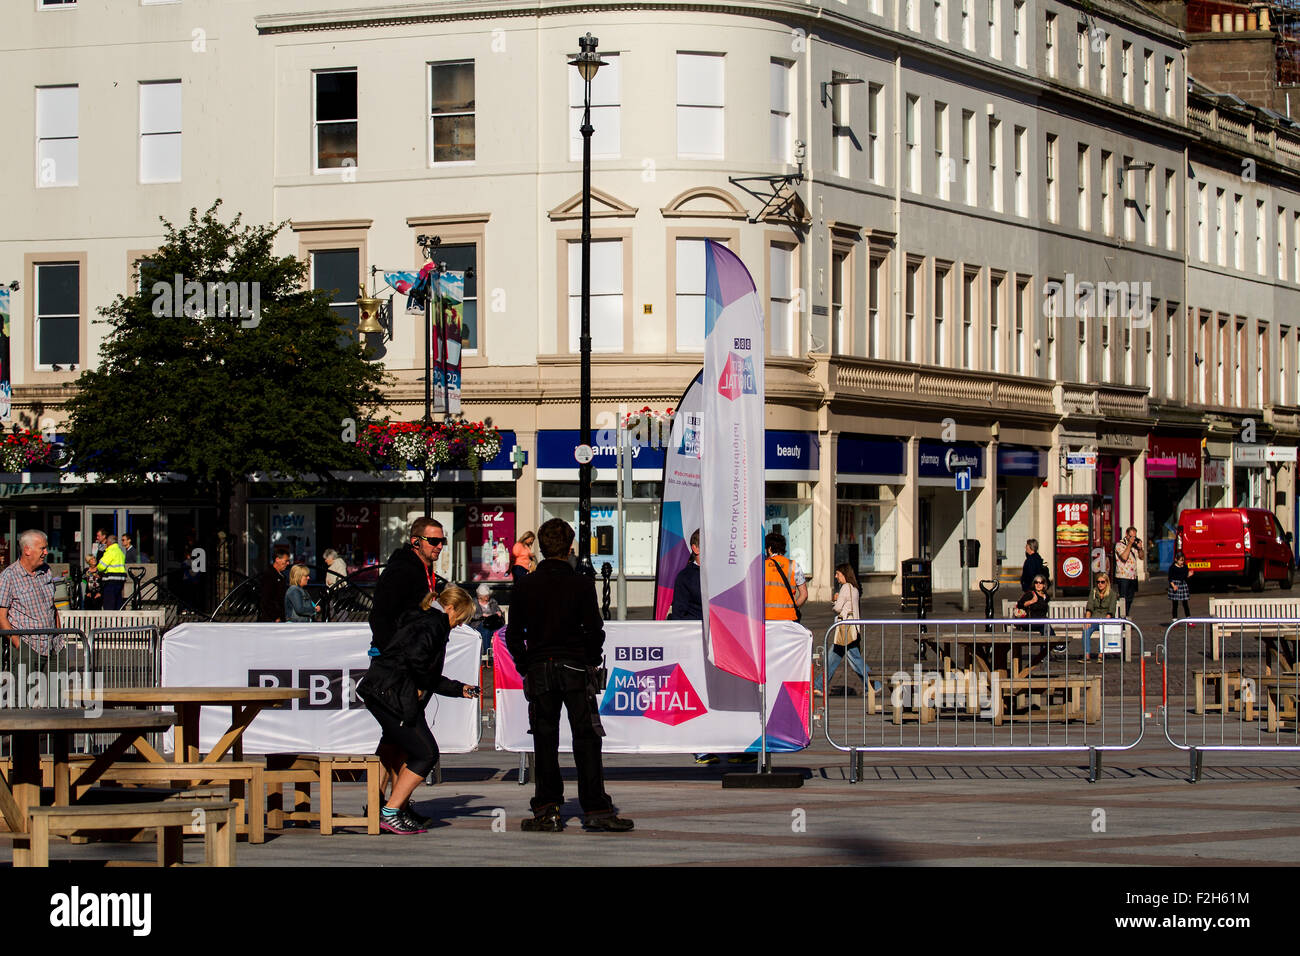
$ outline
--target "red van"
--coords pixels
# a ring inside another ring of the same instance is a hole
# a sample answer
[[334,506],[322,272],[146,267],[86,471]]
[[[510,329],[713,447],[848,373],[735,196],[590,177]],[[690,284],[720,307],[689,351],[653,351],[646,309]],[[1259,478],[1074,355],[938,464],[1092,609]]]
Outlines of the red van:
[[1291,546],[1291,534],[1284,531],[1275,516],[1269,510],[1249,508],[1184,509],[1179,518],[1177,544],[1186,556],[1188,567],[1195,572],[1193,581],[1207,578],[1230,579],[1242,584],[1249,584],[1253,591],[1263,591],[1267,581],[1278,581],[1283,589],[1291,589],[1294,575],[1294,558]]

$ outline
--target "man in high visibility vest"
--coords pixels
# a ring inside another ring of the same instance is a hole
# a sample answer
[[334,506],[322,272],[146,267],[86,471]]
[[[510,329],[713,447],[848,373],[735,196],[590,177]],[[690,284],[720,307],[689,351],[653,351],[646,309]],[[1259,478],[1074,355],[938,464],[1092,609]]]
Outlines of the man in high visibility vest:
[[766,559],[764,563],[765,575],[765,620],[797,620],[796,608],[801,606],[808,600],[805,576],[794,561],[785,557],[786,543],[784,536],[778,532],[772,532],[765,537]]
[[124,585],[127,579],[125,555],[114,534],[107,534],[105,540],[106,546],[99,560],[103,593],[103,609],[107,611],[121,610]]

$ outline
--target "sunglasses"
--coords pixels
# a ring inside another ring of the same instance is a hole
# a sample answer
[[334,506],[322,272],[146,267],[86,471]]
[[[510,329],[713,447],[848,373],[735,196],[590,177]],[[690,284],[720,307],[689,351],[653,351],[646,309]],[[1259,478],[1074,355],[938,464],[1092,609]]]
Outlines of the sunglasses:
[[445,537],[440,537],[420,536],[433,547],[439,547],[444,545],[446,540]]

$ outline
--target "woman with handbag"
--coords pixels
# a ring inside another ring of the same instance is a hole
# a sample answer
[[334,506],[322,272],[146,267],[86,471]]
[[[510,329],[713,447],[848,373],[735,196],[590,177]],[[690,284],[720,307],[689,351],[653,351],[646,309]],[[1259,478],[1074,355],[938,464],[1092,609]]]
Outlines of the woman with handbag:
[[392,793],[381,811],[380,828],[386,832],[405,835],[424,832],[431,821],[418,819],[408,805],[412,793],[439,762],[439,749],[423,713],[432,695],[477,699],[481,689],[443,676],[442,672],[451,629],[471,618],[474,601],[462,588],[447,586],[436,596],[429,592],[417,610],[408,611],[398,619],[398,628],[391,644],[380,654],[372,648],[372,666],[357,686],[357,693],[383,729],[382,743],[388,743],[403,755],[394,775]]
[[[859,628],[855,625],[840,625],[835,628],[834,641],[830,648],[825,675],[825,684],[828,690],[836,672],[846,656],[853,670],[866,682],[869,670],[861,654]],[[855,572],[850,564],[844,562],[835,569],[835,577],[838,587],[833,606],[837,622],[860,619],[860,590]],[[846,685],[845,693],[850,692]]]

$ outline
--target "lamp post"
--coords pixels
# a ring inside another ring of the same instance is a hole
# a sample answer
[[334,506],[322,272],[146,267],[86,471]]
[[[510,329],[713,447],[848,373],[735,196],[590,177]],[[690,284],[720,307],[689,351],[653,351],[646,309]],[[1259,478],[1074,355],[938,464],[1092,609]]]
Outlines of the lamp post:
[[[580,440],[585,447],[591,445],[591,415],[590,260],[591,230],[591,137],[594,130],[590,121],[591,83],[599,68],[604,65],[596,51],[599,40],[588,33],[579,39],[580,52],[568,63],[578,69],[584,83],[584,113],[580,132],[583,139],[581,250],[580,347]],[[579,504],[578,555],[581,571],[594,579],[594,568],[591,561],[591,462],[579,464]]]
[[[432,317],[433,289],[437,286],[438,278],[435,274],[430,276],[430,288],[426,293],[424,299],[424,324],[425,393],[423,422],[427,427],[432,425]],[[423,514],[429,516],[432,512],[432,488],[430,471],[426,452],[422,465],[423,487]],[[437,236],[418,235],[416,240],[426,259],[432,262],[435,250],[442,240]]]

